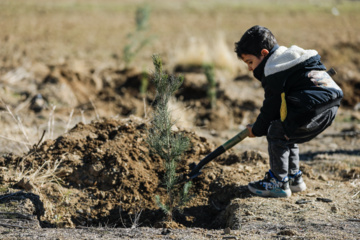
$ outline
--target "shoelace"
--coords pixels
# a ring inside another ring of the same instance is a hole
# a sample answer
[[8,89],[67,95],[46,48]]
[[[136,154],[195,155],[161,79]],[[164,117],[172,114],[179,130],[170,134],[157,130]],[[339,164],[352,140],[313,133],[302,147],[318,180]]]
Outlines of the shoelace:
[[273,189],[277,187],[282,187],[282,183],[278,181],[274,180],[276,179],[272,179],[269,181],[264,181],[265,179],[261,182],[261,184],[266,190],[270,190]]

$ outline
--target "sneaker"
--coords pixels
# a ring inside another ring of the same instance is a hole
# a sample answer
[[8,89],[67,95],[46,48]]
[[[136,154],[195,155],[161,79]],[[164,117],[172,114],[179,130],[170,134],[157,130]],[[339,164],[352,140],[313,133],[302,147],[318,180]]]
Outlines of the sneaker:
[[267,197],[290,197],[291,195],[291,191],[289,187],[288,177],[284,181],[280,181],[276,179],[276,178],[271,171],[270,171],[265,174],[265,178],[262,180],[254,182],[250,182],[248,185],[248,189],[253,193],[260,196]]
[[300,170],[295,174],[293,175],[289,175],[289,180],[290,188],[292,192],[300,192],[306,190],[306,185],[304,181],[303,182],[302,173]]

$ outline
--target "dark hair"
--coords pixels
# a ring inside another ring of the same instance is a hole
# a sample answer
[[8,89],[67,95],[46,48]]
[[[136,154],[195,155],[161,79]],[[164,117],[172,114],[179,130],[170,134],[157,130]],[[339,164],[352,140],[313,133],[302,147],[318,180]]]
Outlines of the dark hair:
[[240,59],[242,54],[251,54],[257,56],[255,57],[260,57],[261,55],[261,51],[262,49],[266,49],[270,51],[277,43],[277,42],[274,36],[268,28],[257,25],[256,25],[247,30],[243,35],[240,40],[240,41],[235,43],[235,51]]

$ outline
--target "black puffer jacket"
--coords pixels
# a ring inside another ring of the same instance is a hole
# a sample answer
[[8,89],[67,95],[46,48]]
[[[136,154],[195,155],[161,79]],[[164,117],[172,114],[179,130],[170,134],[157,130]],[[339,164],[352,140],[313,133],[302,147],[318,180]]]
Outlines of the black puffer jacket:
[[323,111],[333,106],[339,106],[344,93],[326,72],[326,67],[321,63],[319,54],[314,50],[305,50],[296,46],[290,48],[275,46],[254,71],[254,76],[262,82],[262,86],[265,91],[265,98],[259,115],[253,126],[252,131],[255,136],[261,136],[266,135],[271,122],[280,118],[280,109],[282,102],[281,93],[286,94],[283,102],[286,106],[287,114],[281,118],[285,132],[290,137],[295,130],[306,123],[312,118]]

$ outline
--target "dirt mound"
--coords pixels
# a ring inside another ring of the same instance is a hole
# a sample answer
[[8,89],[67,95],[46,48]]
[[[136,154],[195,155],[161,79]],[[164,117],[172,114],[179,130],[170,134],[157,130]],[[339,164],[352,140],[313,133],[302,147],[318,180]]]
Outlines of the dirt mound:
[[[152,215],[153,219],[162,220],[153,215],[157,208],[155,201],[154,194],[165,195],[164,190],[161,186],[161,177],[163,173],[162,161],[156,156],[150,154],[146,142],[146,137],[148,125],[142,120],[135,118],[129,120],[113,120],[109,119],[86,125],[79,123],[68,133],[54,140],[47,140],[36,149],[32,149],[27,156],[23,157],[8,156],[2,159],[2,166],[8,166],[22,164],[25,169],[39,169],[46,161],[54,163],[59,162],[56,172],[57,177],[61,180],[63,188],[52,183],[48,183],[41,187],[46,194],[46,198],[51,201],[54,207],[47,214],[44,219],[50,223],[68,226],[97,224],[103,222],[105,218],[113,224],[120,225],[120,217],[119,213],[123,212],[124,218],[128,215],[135,214],[136,210],[145,209],[149,211],[144,216]],[[180,163],[179,172],[184,172],[189,162],[198,161],[199,157],[210,152],[213,146],[203,138],[197,136],[193,133],[185,132],[191,141],[192,146]],[[127,224],[128,219],[121,220]]]

